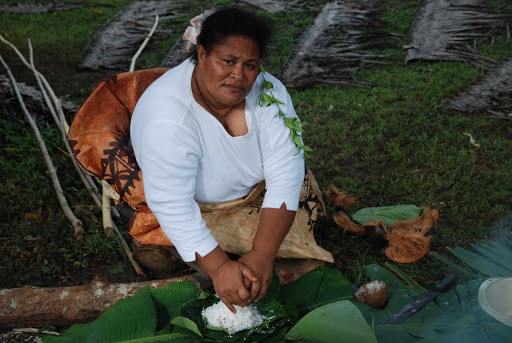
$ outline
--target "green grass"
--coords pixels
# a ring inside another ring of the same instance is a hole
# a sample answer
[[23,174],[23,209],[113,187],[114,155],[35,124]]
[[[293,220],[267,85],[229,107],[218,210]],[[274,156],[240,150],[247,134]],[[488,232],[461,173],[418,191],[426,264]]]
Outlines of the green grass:
[[[410,27],[419,5],[414,1],[389,0],[382,3],[383,19],[388,22],[387,31],[398,34],[395,46],[388,46],[385,51],[393,54],[389,59],[390,65],[370,67],[356,73],[356,77],[374,82],[375,86],[347,87],[320,84],[289,90],[305,129],[305,143],[314,149],[308,163],[323,191],[332,184],[356,197],[358,202],[345,211],[350,214],[364,207],[412,203],[423,206],[437,205],[440,210],[440,219],[431,232],[433,237],[431,250],[446,254],[445,246],[468,246],[472,242],[495,235],[495,224],[512,210],[512,160],[512,127],[510,121],[487,118],[480,113],[466,115],[446,113],[439,107],[482,75],[479,69],[460,62],[416,62],[405,65],[403,45],[407,44]],[[97,220],[86,221],[87,243],[73,244],[71,229],[57,203],[38,148],[26,124],[3,119],[1,123],[0,174],[0,214],[4,219],[0,225],[1,242],[9,247],[0,251],[2,268],[8,260],[10,272],[30,265],[19,255],[33,248],[33,241],[24,238],[40,236],[46,246],[30,267],[33,273],[45,273],[57,278],[70,268],[81,270],[99,260],[123,258],[116,242],[106,239]],[[1,15],[0,33],[27,53],[26,38],[31,37],[35,49],[36,61],[58,93],[78,103],[82,102],[98,81],[111,72],[95,73],[76,73],[74,68],[83,49],[98,29],[129,1],[98,1],[97,7],[40,15]],[[327,217],[320,220],[316,229],[318,241],[327,249],[338,249],[350,260],[340,268],[354,282],[363,281],[362,266],[369,263],[383,264],[386,260],[377,245],[368,239],[348,235],[330,219],[337,210],[329,204]],[[269,47],[269,56],[265,59],[266,69],[276,74],[316,13],[314,9],[305,13],[267,15],[275,21],[275,35]],[[58,148],[63,148],[55,131],[42,128],[56,161],[65,191],[81,218],[101,217],[75,177],[68,159]],[[137,68],[157,67],[186,27],[188,20],[200,12],[197,6],[190,6],[185,17],[162,24],[161,28],[174,29],[174,33],[164,40],[152,40],[137,63]],[[427,255],[419,262],[399,266],[427,287],[440,279],[446,267]],[[490,39],[477,43],[483,55],[502,61],[510,55],[512,44],[503,30],[496,33],[492,43]],[[30,76],[3,44],[0,50],[20,79],[32,83]],[[475,148],[464,133],[472,134],[481,148]],[[37,213],[39,219],[27,218],[24,213]],[[73,248],[63,251],[62,239]],[[45,250],[51,257],[45,265]],[[22,285],[26,279],[19,278],[16,282]],[[16,248],[10,248],[12,240],[16,241]],[[213,5],[207,2],[203,9]],[[106,3],[114,6],[99,6]]]

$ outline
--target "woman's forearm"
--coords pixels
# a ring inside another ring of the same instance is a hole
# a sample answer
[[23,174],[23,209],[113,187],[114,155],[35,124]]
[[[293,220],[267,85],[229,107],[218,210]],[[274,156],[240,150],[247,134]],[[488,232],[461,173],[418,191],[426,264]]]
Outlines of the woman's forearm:
[[260,219],[258,228],[253,242],[252,249],[261,253],[273,260],[276,256],[282,242],[288,233],[293,223],[297,211],[288,211],[284,202],[280,209],[270,208],[262,208],[262,213]]

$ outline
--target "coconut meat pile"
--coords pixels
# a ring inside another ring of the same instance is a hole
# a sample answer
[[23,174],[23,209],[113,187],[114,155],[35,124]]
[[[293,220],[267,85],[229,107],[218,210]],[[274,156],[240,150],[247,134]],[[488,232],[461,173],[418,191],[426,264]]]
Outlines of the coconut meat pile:
[[202,312],[202,316],[206,321],[208,326],[227,329],[230,335],[231,335],[239,331],[251,328],[262,324],[267,318],[259,313],[259,311],[253,304],[246,307],[240,307],[235,305],[236,313],[235,315],[228,309],[222,301],[221,301],[211,306],[206,308]]

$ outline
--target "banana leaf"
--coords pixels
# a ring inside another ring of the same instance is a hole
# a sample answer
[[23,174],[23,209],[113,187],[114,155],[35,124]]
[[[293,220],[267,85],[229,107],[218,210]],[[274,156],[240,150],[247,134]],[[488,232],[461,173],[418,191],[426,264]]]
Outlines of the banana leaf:
[[315,308],[335,301],[349,299],[353,299],[353,292],[352,285],[349,279],[337,271],[332,270],[325,267],[319,267],[300,278],[294,282],[284,287],[280,292],[285,304],[296,306],[299,313],[311,310]]
[[42,338],[43,343],[95,343],[99,341],[104,343],[119,342],[147,337],[154,336],[156,332],[157,322],[157,314],[155,306],[151,298],[149,287],[145,287],[130,299],[121,299],[113,306],[105,312],[96,320],[90,323],[73,325],[69,330],[58,336],[46,336]]
[[[393,325],[381,323],[387,318],[407,304],[411,302],[423,292],[417,287],[411,288],[390,272],[377,265],[368,265],[364,269],[368,277],[372,280],[381,280],[387,283],[390,294],[387,305],[382,309],[360,308],[368,323],[374,328],[377,339],[380,343],[391,342],[415,342],[420,340],[424,342],[505,342],[504,337],[512,337],[512,328],[500,323],[483,311],[478,303],[478,290],[485,278],[471,280],[466,284],[457,285],[454,289],[438,295],[436,299],[429,303],[402,323]],[[405,280],[411,281],[410,276],[400,275]],[[405,274],[401,270],[399,274]]]
[[[356,342],[368,343],[377,342],[375,336],[358,309],[349,300],[341,300],[318,308],[312,311],[302,318],[285,336],[286,339],[304,342],[332,343],[345,342],[358,343]],[[339,324],[343,321],[343,325]]]
[[[119,301],[96,320],[84,325],[75,325],[60,336],[43,338],[44,343],[72,342],[76,343],[89,342],[197,342],[280,342],[293,325],[306,313],[316,308],[321,309],[326,305],[344,299],[352,299],[353,287],[349,280],[339,272],[323,267],[319,267],[288,286],[280,288],[278,279],[275,275],[265,297],[256,304],[261,313],[268,318],[264,323],[256,327],[230,335],[224,331],[207,327],[202,318],[201,311],[219,300],[215,295],[207,291],[198,291],[191,282],[176,283],[153,289],[145,288],[130,299]],[[334,312],[342,311],[344,316],[362,316],[357,307],[344,305],[343,310],[336,307]],[[319,334],[318,338],[327,342],[332,335],[328,330]],[[364,330],[359,335],[373,335],[365,322]],[[300,333],[300,327],[308,324],[308,319],[304,319],[295,331]],[[347,322],[338,330],[351,330]],[[330,312],[332,308],[328,307],[316,313]],[[311,318],[316,318],[314,313]]]
[[362,225],[366,225],[373,221],[384,221],[386,226],[390,227],[396,222],[418,217],[421,211],[421,208],[411,204],[407,204],[403,205],[389,206],[381,207],[377,207],[365,208],[360,210],[353,214],[353,219],[358,222]]

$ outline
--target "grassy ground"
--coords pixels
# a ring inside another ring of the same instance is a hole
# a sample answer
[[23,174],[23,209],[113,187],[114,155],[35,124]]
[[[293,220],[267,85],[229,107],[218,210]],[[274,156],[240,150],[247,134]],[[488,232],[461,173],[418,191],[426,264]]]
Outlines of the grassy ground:
[[[388,31],[401,35],[395,46],[388,47],[391,65],[373,67],[357,72],[356,77],[374,82],[376,86],[346,87],[320,84],[290,91],[298,113],[304,123],[306,143],[314,149],[309,163],[323,191],[331,184],[357,197],[358,202],[345,211],[350,214],[363,207],[404,204],[435,205],[440,207],[440,219],[432,231],[432,250],[446,255],[445,246],[467,246],[474,241],[497,235],[496,224],[512,210],[512,160],[512,125],[510,121],[487,118],[478,113],[470,115],[444,113],[439,106],[476,80],[482,71],[465,63],[447,62],[415,62],[404,66],[404,52],[401,48],[405,43],[418,6],[416,1],[382,0],[383,19],[388,22]],[[99,219],[100,215],[76,179],[57,132],[40,123],[57,166],[64,189],[73,207],[86,226],[87,236],[84,242],[73,242],[71,229],[59,207],[36,142],[26,124],[14,121],[3,111],[0,118],[0,232],[0,275],[10,275],[0,280],[0,288],[30,284],[46,285],[64,283],[74,284],[88,281],[98,271],[110,275],[108,266],[124,262],[125,277],[133,277],[117,240],[104,237]],[[75,67],[80,54],[94,34],[112,16],[131,1],[89,0],[95,6],[71,11],[32,15],[0,14],[0,33],[27,54],[26,39],[32,38],[37,64],[60,96],[80,104],[98,81],[115,72],[77,72]],[[329,216],[320,221],[316,232],[320,244],[329,250],[338,249],[344,256],[340,269],[354,282],[362,281],[361,266],[370,263],[383,264],[386,260],[372,241],[347,234],[330,219],[337,209],[329,207]],[[314,20],[315,9],[304,13],[271,15],[276,24],[276,35],[271,45],[267,69],[276,74],[304,30]],[[187,16],[173,23],[164,23],[162,28],[174,28],[177,32],[166,40],[151,41],[137,64],[138,69],[158,66],[185,27],[188,19],[199,13],[200,9],[231,1],[212,1],[200,6],[191,4]],[[446,268],[428,255],[418,262],[400,267],[428,287],[438,280]],[[486,56],[502,61],[512,52],[512,41],[507,41],[504,29],[496,33],[493,40],[481,41],[477,47]],[[18,80],[33,84],[30,74],[5,45],[0,45],[0,52],[11,66]],[[470,133],[480,145],[479,149],[472,146],[464,133]]]

